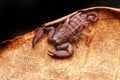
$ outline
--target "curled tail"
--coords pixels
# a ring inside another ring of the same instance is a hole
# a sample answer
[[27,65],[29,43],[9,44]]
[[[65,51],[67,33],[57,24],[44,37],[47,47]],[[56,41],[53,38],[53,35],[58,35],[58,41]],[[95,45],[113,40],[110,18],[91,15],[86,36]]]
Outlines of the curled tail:
[[88,20],[92,22],[96,22],[98,19],[98,14],[95,12],[91,12],[87,13]]

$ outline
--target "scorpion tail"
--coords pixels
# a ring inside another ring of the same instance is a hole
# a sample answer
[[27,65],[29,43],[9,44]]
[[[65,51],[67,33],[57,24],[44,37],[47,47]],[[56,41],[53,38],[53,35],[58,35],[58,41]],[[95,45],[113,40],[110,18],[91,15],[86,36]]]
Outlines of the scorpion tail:
[[98,19],[98,14],[94,12],[89,12],[87,15],[89,21],[94,22],[96,22]]
[[39,28],[34,37],[32,43],[32,44],[33,49],[39,39],[41,38],[44,33],[44,27],[40,27],[42,28]]

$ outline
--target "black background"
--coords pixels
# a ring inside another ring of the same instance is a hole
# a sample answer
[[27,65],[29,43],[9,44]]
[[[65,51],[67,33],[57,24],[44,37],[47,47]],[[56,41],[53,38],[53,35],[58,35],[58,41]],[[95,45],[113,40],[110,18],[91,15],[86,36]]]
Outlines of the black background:
[[38,26],[42,24],[59,18],[71,13],[80,9],[89,8],[87,7],[102,6],[106,6],[111,7],[120,8],[120,1],[116,0],[62,0],[43,0],[7,0],[9,1],[4,0],[0,0],[0,42],[5,41],[3,40],[11,39],[19,35],[22,35],[33,30],[38,27]]

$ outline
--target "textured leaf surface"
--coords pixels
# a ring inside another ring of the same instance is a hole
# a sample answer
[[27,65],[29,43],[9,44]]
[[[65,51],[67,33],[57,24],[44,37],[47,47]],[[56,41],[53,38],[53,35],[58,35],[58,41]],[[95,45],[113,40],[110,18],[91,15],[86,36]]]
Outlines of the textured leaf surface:
[[[89,33],[91,37],[91,41],[88,48],[85,44],[85,39],[81,39],[77,44],[78,47],[76,47],[76,44],[73,44],[74,48],[74,54],[71,58],[65,59],[54,59],[48,56],[47,53],[48,50],[54,50],[54,47],[47,42],[47,38],[46,34],[45,37],[41,40],[40,40],[33,50],[32,47],[32,39],[34,35],[35,31],[33,31],[24,35],[18,37],[12,40],[6,41],[0,44],[0,79],[3,80],[120,80],[120,16],[120,10],[112,8],[97,7],[95,8],[90,8],[85,10],[89,10],[97,12],[99,15],[99,20],[93,25],[89,25],[89,29],[90,31]],[[54,23],[53,21],[52,24]]]

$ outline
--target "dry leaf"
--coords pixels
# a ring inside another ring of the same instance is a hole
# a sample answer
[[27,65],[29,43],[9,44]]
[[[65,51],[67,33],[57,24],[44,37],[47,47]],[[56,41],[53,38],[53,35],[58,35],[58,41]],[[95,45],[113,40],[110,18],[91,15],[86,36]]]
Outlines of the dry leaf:
[[[46,34],[45,37],[41,39],[35,47],[33,50],[32,45],[32,40],[36,30],[11,40],[5,41],[0,44],[0,79],[3,80],[120,80],[120,9],[113,8],[107,7],[90,7],[92,8],[82,9],[85,11],[94,11],[98,13],[99,15],[99,20],[93,25],[89,25],[91,40],[90,46],[88,48],[85,44],[85,40],[83,39],[82,39],[78,42],[77,43],[78,49],[75,44],[73,44],[74,48],[74,53],[72,57],[71,58],[63,59],[54,59],[47,55],[47,51],[50,50],[54,50],[54,47],[47,42],[47,38]],[[77,11],[73,13],[57,20],[44,24],[44,26],[52,25],[59,22],[76,13]]]

